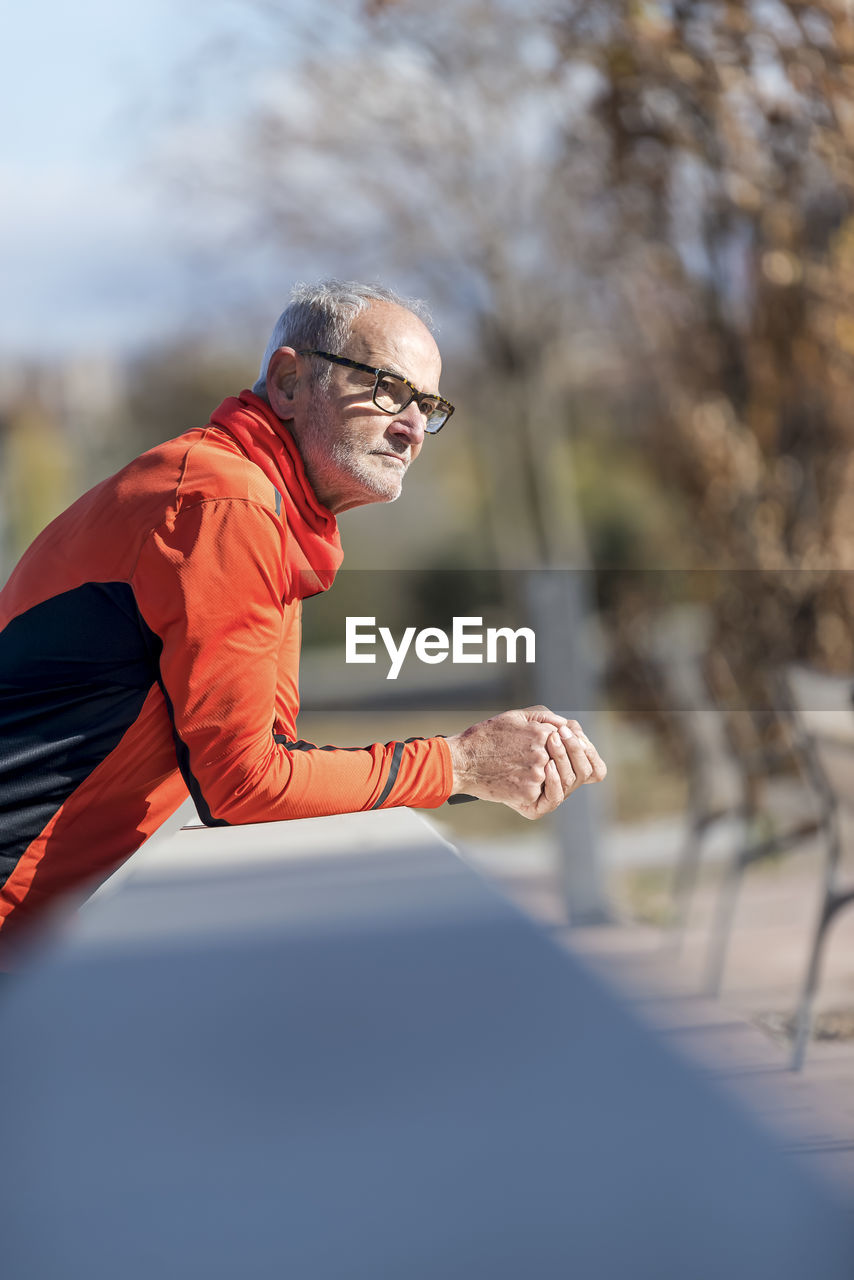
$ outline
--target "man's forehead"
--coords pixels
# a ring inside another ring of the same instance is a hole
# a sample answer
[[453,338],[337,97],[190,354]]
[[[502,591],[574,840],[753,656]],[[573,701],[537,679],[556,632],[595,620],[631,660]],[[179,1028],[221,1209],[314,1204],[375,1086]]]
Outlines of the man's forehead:
[[353,324],[346,350],[352,357],[385,366],[395,366],[408,376],[421,377],[427,365],[437,378],[441,363],[435,340],[421,320],[411,312],[395,304],[377,301],[357,317]]

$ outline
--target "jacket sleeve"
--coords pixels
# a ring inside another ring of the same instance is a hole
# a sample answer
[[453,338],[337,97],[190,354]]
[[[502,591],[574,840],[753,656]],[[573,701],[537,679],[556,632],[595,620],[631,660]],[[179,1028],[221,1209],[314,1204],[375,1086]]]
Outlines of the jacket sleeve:
[[203,821],[212,824],[270,821],[403,805],[435,807],[451,793],[453,775],[449,749],[442,738],[376,744],[363,748],[314,747],[275,739],[273,725],[283,618],[285,529],[273,511],[251,501],[230,498],[204,501],[182,510],[149,535],[131,580],[140,614],[159,643],[159,680],[172,721],[179,766]]

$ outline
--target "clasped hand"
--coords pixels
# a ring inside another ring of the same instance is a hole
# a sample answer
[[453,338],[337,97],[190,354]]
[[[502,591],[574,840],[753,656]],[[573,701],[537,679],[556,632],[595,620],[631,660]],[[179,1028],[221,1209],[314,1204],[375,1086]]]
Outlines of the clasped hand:
[[553,811],[579,786],[604,780],[607,772],[605,764],[577,720],[557,715],[543,705],[508,711],[476,724],[447,739],[454,767],[454,794],[463,793],[507,805],[526,818],[535,819]]

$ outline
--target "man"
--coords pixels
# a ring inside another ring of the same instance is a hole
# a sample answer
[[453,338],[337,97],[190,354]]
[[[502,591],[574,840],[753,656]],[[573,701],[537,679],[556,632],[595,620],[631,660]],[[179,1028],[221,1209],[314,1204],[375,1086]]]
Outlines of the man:
[[398,498],[406,470],[454,409],[438,393],[441,359],[431,333],[412,307],[385,289],[332,282],[298,289],[274,329],[255,390],[224,401],[206,425],[155,448],[80,498],[38,537],[0,593],[0,947],[64,891],[102,882],[182,803],[188,792],[208,825],[267,821],[402,805],[437,806],[458,792],[504,803],[532,819],[552,810],[578,785],[604,778],[605,766],[577,724],[542,708],[506,712],[454,736],[342,749],[300,742],[296,729],[301,600],[330,587],[342,558],[336,516],[351,507]]

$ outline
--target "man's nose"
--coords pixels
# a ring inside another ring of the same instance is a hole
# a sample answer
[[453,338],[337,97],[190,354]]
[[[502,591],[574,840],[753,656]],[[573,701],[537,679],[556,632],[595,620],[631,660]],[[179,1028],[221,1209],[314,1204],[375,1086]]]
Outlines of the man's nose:
[[391,429],[396,431],[400,435],[406,437],[410,444],[420,446],[425,434],[425,418],[414,400],[395,416]]

